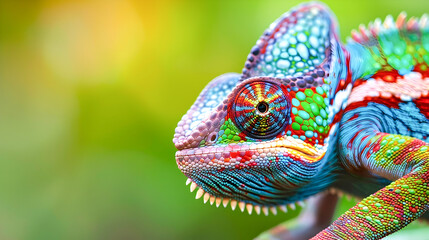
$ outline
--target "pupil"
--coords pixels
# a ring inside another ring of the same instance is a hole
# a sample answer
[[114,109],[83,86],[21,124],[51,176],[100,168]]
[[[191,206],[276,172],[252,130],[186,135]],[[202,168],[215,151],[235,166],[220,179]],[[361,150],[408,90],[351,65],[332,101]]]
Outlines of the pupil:
[[258,102],[257,109],[260,113],[266,113],[268,109],[268,107],[267,103],[263,102],[260,102],[259,104]]

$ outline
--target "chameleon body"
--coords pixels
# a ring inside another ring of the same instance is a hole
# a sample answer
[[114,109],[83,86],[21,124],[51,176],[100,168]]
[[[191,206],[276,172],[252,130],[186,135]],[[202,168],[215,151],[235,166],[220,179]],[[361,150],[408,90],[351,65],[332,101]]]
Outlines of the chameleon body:
[[217,205],[230,203],[234,210],[237,205],[244,211],[268,214],[269,210],[276,214],[278,208],[284,210],[331,187],[364,199],[350,209],[326,228],[315,235],[313,239],[379,239],[402,228],[423,215],[429,206],[429,49],[429,28],[426,16],[407,19],[403,13],[395,20],[390,16],[383,22],[378,19],[354,32],[346,45],[339,40],[336,19],[328,8],[318,3],[307,3],[294,8],[275,21],[257,42],[248,56],[241,74],[226,74],[216,78],[204,89],[191,108],[178,124],[173,141],[177,149],[176,160],[178,167],[188,178],[192,191],[199,186],[196,197]]

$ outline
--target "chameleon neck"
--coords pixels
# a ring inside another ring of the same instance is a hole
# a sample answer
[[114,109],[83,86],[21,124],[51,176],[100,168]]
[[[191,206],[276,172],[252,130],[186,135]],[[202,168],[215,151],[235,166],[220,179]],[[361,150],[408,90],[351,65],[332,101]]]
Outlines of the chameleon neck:
[[365,79],[365,80],[369,78],[376,73],[379,69],[379,65],[373,54],[372,55],[370,47],[359,44],[354,42],[350,42],[345,47],[350,56],[350,69],[352,76],[352,83],[354,84],[357,79]]
[[367,79],[375,74],[379,69],[376,68],[377,62],[373,57],[369,48],[366,46],[352,42],[344,46],[334,40],[331,50],[332,54],[331,66],[330,67],[329,76],[326,80],[326,84],[328,84],[330,89],[329,98],[330,111],[329,114],[329,122],[333,130],[331,135],[335,133],[337,128],[335,126],[341,118],[344,110],[347,105],[347,101],[351,93],[353,87],[358,79],[363,80]]
[[329,106],[330,104],[329,122],[332,128],[340,119],[343,111],[346,105],[348,98],[357,79],[366,79],[375,74],[377,69],[373,67],[376,63],[367,47],[356,43],[350,43],[345,46],[336,40],[331,40],[332,44],[331,49],[331,61],[330,65],[329,76],[325,79],[325,83],[329,85]]
[[379,64],[371,52],[371,47],[352,42],[350,42],[344,46],[339,43],[334,44],[332,48],[333,60],[328,81],[328,83],[331,87],[331,89],[335,94],[331,95],[334,99],[338,92],[346,88],[351,83],[350,87],[352,87],[357,79],[367,79],[376,73],[379,69]]

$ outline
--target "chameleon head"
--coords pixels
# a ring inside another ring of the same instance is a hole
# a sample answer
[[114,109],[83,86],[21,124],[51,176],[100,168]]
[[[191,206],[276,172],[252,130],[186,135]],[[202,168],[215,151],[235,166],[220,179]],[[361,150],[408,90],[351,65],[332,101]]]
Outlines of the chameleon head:
[[336,40],[331,17],[325,8],[317,4],[302,6],[286,14],[272,25],[257,43],[249,56],[242,74],[226,74],[216,78],[207,85],[191,108],[178,124],[173,141],[177,149],[176,161],[179,168],[192,182],[191,189],[197,186],[201,188],[197,193],[197,197],[204,195],[206,199],[232,199],[257,208],[289,204],[303,199],[315,193],[323,187],[323,183],[311,184],[320,173],[328,143],[329,129],[329,83],[328,75],[333,54],[333,44]]

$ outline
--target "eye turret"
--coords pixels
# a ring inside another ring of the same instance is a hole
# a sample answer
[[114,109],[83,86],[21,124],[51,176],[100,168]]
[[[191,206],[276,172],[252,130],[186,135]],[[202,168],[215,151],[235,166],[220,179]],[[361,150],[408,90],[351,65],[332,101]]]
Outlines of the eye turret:
[[259,80],[257,81],[252,81],[242,86],[233,99],[233,101],[230,114],[237,127],[249,137],[257,139],[266,139],[273,138],[283,130],[289,121],[290,113],[290,103],[287,91],[279,84],[272,81],[265,81]]

